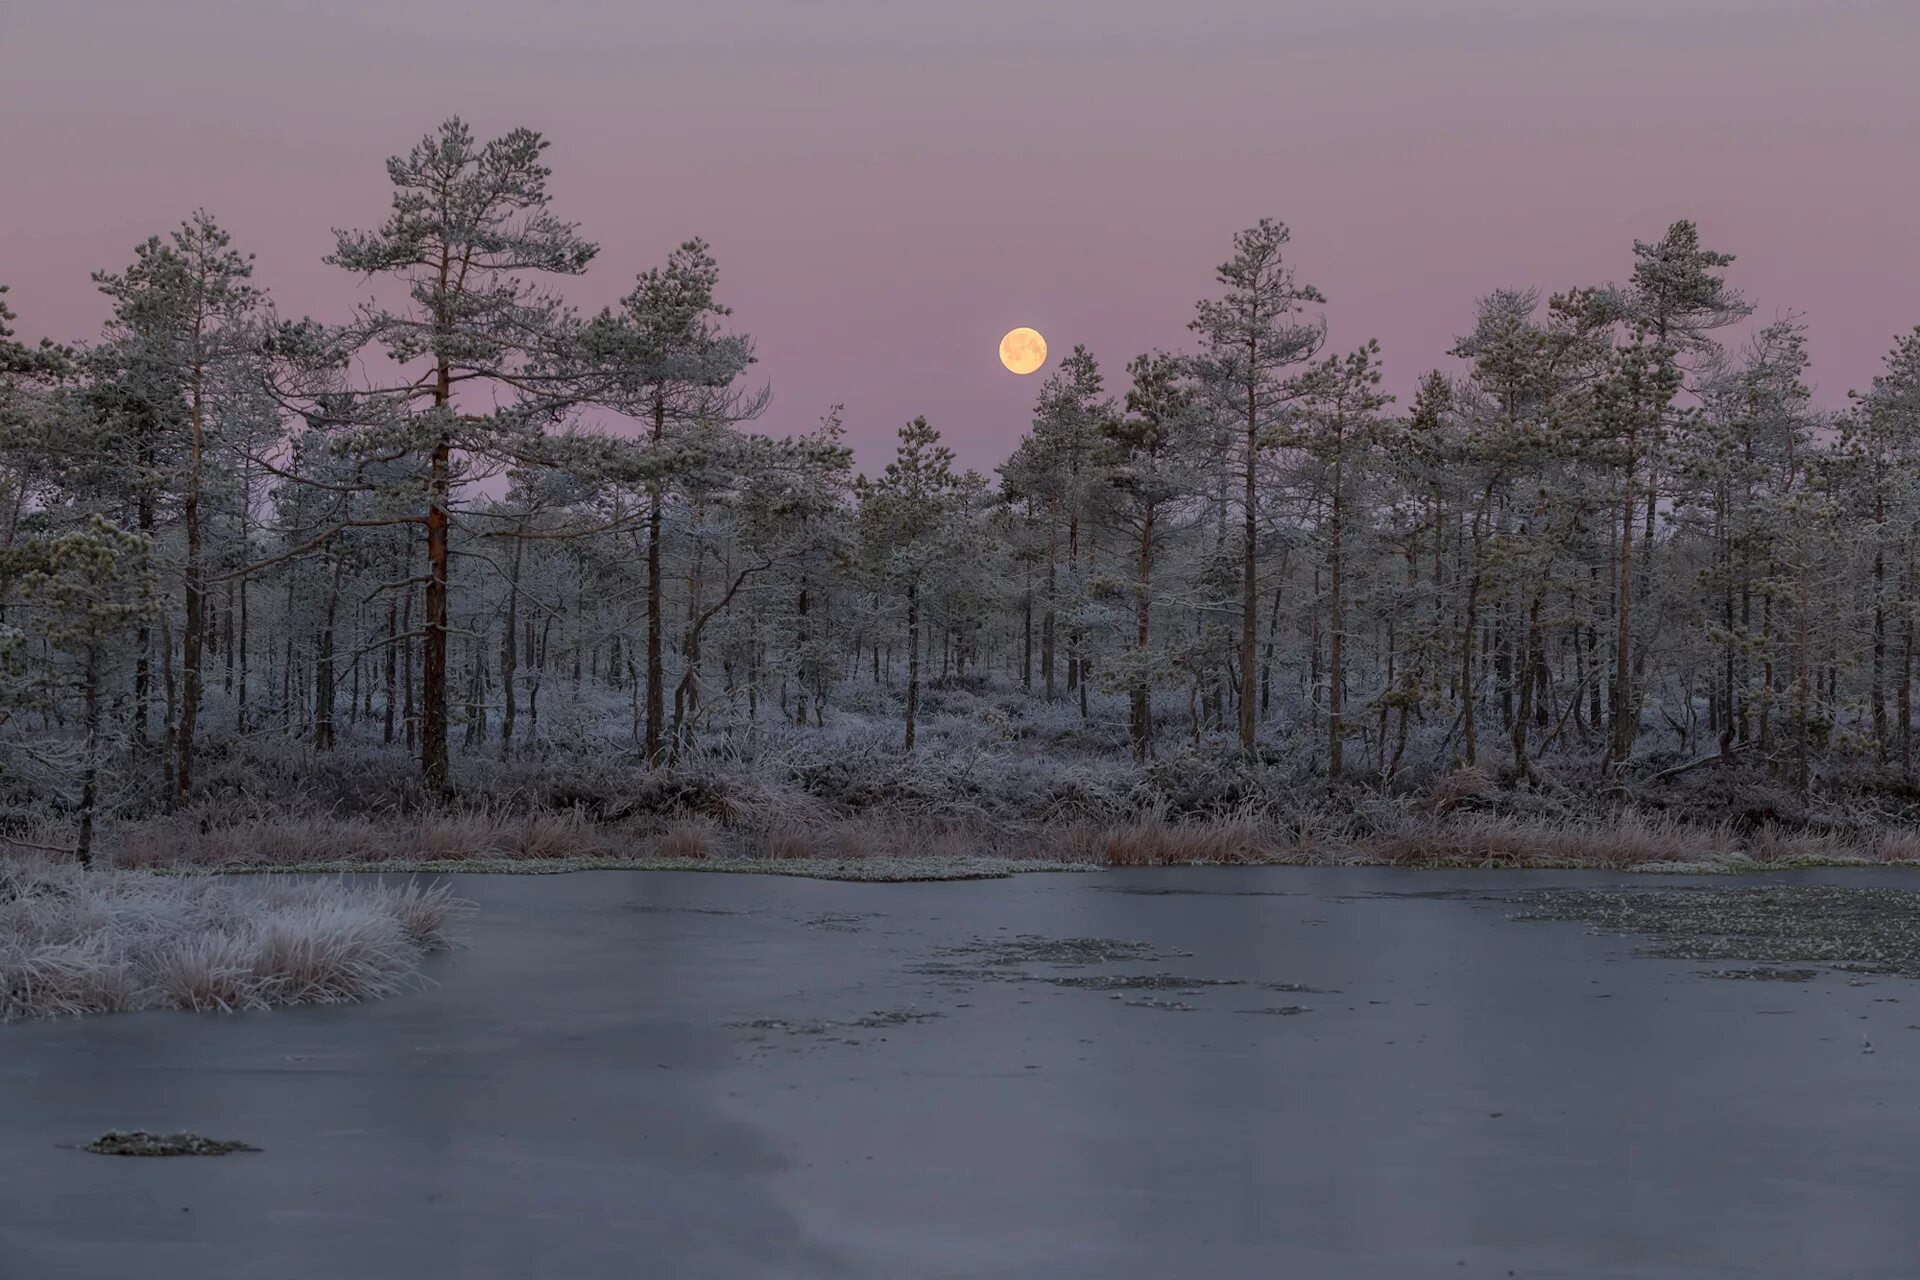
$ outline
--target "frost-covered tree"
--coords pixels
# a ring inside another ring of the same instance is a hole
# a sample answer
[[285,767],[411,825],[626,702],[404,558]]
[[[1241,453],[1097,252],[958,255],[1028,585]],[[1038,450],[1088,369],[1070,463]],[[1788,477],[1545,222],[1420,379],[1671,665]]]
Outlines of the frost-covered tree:
[[1259,585],[1261,455],[1276,444],[1276,432],[1286,424],[1297,395],[1287,372],[1315,356],[1325,338],[1325,321],[1305,318],[1309,305],[1326,301],[1317,289],[1298,280],[1294,266],[1284,255],[1291,234],[1284,224],[1266,218],[1234,237],[1234,256],[1217,270],[1222,296],[1200,302],[1190,327],[1201,337],[1200,367],[1222,419],[1232,422],[1239,438],[1238,475],[1242,516],[1238,733],[1243,751],[1254,747],[1256,656]]
[[114,302],[114,331],[138,394],[149,398],[142,419],[156,423],[177,415],[180,438],[171,450],[178,475],[164,484],[177,499],[184,540],[182,575],[181,683],[176,728],[174,783],[179,797],[191,795],[207,626],[204,502],[212,431],[221,424],[223,408],[244,400],[245,386],[258,376],[253,357],[261,335],[254,317],[263,297],[249,282],[253,258],[232,248],[230,236],[202,209],[164,239],[155,236],[136,247],[134,263],[122,273],[96,273],[96,283]]
[[1073,626],[1060,636],[1062,616],[1077,613],[1087,602],[1087,580],[1083,562],[1092,552],[1082,548],[1083,527],[1088,524],[1090,496],[1097,485],[1093,459],[1103,424],[1113,416],[1097,361],[1084,345],[1077,345],[1043,384],[1036,403],[1031,436],[1025,446],[1018,473],[1024,492],[1041,500],[1046,522],[1047,570],[1041,632],[1041,661],[1048,698],[1055,696],[1055,661],[1064,638],[1066,654],[1065,686],[1068,693],[1080,692],[1083,715],[1086,708],[1083,680],[1086,655],[1083,635]]
[[1125,414],[1108,416],[1102,425],[1101,465],[1111,493],[1110,511],[1127,535],[1134,557],[1132,587],[1135,621],[1133,647],[1122,668],[1129,699],[1129,734],[1136,760],[1145,761],[1153,750],[1152,686],[1158,667],[1153,654],[1152,609],[1155,589],[1154,570],[1172,508],[1196,491],[1196,478],[1189,469],[1188,455],[1197,421],[1195,393],[1185,359],[1164,353],[1145,353],[1127,365],[1132,385],[1125,397]]
[[77,693],[81,703],[81,738],[70,769],[77,779],[75,856],[83,866],[91,866],[103,763],[109,675],[132,639],[132,624],[151,609],[151,594],[142,580],[147,570],[147,542],[96,515],[86,526],[28,539],[9,548],[0,560],[0,572],[17,582],[22,595],[34,606],[32,629],[51,655],[44,672],[44,691],[51,698]]
[[1376,340],[1343,357],[1333,356],[1300,376],[1296,389],[1302,407],[1297,427],[1284,437],[1318,471],[1325,512],[1324,558],[1327,570],[1328,657],[1326,699],[1329,779],[1338,782],[1343,772],[1345,738],[1347,533],[1350,491],[1376,438],[1379,412],[1393,399],[1380,391],[1380,350]]
[[[8,322],[17,319],[6,303],[7,286],[0,285],[0,553],[13,546],[29,508],[43,501],[58,501],[58,472],[61,461],[60,406],[55,390],[72,369],[72,353],[46,340],[33,347],[17,342]],[[6,581],[0,578],[0,621],[6,617]]]
[[922,598],[927,581],[950,559],[952,544],[942,536],[959,498],[959,482],[952,469],[953,453],[923,416],[900,428],[895,457],[875,480],[860,477],[856,484],[869,562],[878,581],[905,598],[908,681],[904,709],[904,749],[910,751],[915,747],[921,686]]
[[707,243],[695,238],[675,248],[664,267],[644,271],[617,311],[603,312],[588,328],[582,344],[599,399],[643,420],[657,461],[646,487],[647,640],[645,749],[651,759],[661,754],[664,690],[662,563],[666,510],[672,480],[700,467],[713,442],[712,433],[758,416],[765,396],[744,392],[736,384],[754,360],[750,338],[721,328],[731,310],[717,301],[718,267]]
[[[1893,736],[1887,719],[1890,619],[1897,619],[1901,632],[1895,696],[1901,769],[1912,768],[1911,690],[1914,642],[1916,533],[1920,533],[1920,327],[1896,341],[1868,390],[1854,395],[1854,411],[1842,420],[1842,450],[1852,465],[1856,488],[1871,519],[1871,680],[1868,697],[1876,748],[1884,759]],[[1896,581],[1895,595],[1889,598],[1889,561]]]
[[788,441],[764,443],[747,472],[741,497],[738,536],[743,546],[778,566],[762,616],[780,647],[773,663],[781,682],[781,710],[798,725],[823,725],[827,702],[841,665],[823,614],[830,615],[839,566],[853,552],[853,532],[847,510],[852,491],[852,451],[845,445],[841,406],[834,405],[814,431]]
[[375,231],[342,231],[327,262],[369,279],[390,278],[405,285],[406,303],[389,307],[373,301],[362,308],[352,339],[378,344],[405,376],[360,396],[355,419],[340,424],[348,447],[368,458],[415,457],[424,460],[419,511],[389,518],[416,524],[423,530],[426,562],[420,729],[422,777],[437,791],[449,781],[448,732],[449,538],[456,487],[479,466],[510,460],[548,421],[566,386],[539,372],[562,359],[571,319],[562,301],[531,283],[530,275],[580,275],[598,250],[550,210],[544,138],[522,128],[482,143],[457,116],[386,165],[393,191],[390,217]]

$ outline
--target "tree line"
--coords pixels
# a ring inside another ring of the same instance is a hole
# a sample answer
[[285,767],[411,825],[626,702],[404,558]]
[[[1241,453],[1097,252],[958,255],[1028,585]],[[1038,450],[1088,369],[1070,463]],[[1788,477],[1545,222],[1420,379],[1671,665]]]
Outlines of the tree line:
[[[974,681],[1020,690],[1090,724],[1121,721],[1136,759],[1209,738],[1251,753],[1293,750],[1329,781],[1388,782],[1415,761],[1495,768],[1523,787],[1546,771],[1586,770],[1600,782],[1748,757],[1803,789],[1845,764],[1910,773],[1919,509],[1920,328],[1896,341],[1881,374],[1838,412],[1811,403],[1805,327],[1791,314],[1763,326],[1689,221],[1632,248],[1624,284],[1494,291],[1472,305],[1445,369],[1428,372],[1404,407],[1383,392],[1378,343],[1329,352],[1324,296],[1300,276],[1285,225],[1268,219],[1237,235],[1183,352],[1146,351],[1115,378],[1079,346],[1042,382],[1030,430],[993,478],[961,469],[927,418],[906,424],[883,471],[857,475],[836,407],[810,432],[781,439],[750,430],[767,405],[707,244],[689,240],[610,308],[581,315],[556,288],[588,267],[596,248],[549,207],[543,138],[521,129],[484,142],[454,119],[387,164],[392,205],[373,230],[339,232],[327,262],[372,284],[376,297],[337,323],[283,318],[226,231],[203,211],[92,279],[113,307],[104,332],[81,346],[18,342],[0,299],[0,747],[13,775],[69,795],[87,851],[103,767],[138,771],[175,804],[195,796],[197,754],[208,737],[287,736],[326,751],[347,739],[409,751],[431,791],[451,786],[455,750],[511,756],[620,748],[657,767],[759,724],[824,727],[832,716],[885,712],[914,750],[929,684]],[[594,715],[541,724],[541,694],[558,690]]]

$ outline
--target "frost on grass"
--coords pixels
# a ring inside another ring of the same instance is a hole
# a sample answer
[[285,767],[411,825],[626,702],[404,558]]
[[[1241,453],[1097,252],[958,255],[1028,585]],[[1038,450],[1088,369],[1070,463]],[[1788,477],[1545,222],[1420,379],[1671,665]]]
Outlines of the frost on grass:
[[22,857],[0,860],[0,1020],[156,1009],[226,1012],[283,1005],[355,1001],[393,994],[418,981],[424,955],[451,946],[451,929],[470,907],[443,886],[351,886],[333,881],[167,877],[141,872],[88,872],[67,864]]

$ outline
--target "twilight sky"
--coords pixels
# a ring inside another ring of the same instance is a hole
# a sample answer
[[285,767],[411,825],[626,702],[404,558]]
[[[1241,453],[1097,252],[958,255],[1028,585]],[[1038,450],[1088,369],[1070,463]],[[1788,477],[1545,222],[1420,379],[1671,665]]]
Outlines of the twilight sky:
[[338,321],[364,287],[321,261],[335,227],[376,225],[388,205],[382,161],[455,112],[489,135],[523,123],[548,135],[557,209],[603,246],[592,273],[568,289],[582,309],[597,309],[690,234],[712,241],[739,325],[757,338],[775,432],[807,427],[839,399],[864,467],[883,461],[898,423],[925,412],[969,465],[991,469],[1023,431],[1041,378],[1006,374],[994,354],[1001,333],[1022,323],[1042,330],[1056,356],[1085,341],[1119,382],[1125,359],[1148,346],[1176,346],[1235,230],[1269,214],[1290,223],[1302,276],[1326,292],[1335,344],[1382,340],[1392,390],[1404,394],[1466,325],[1474,297],[1506,284],[1553,288],[1625,278],[1632,242],[1692,216],[1767,320],[1792,309],[1807,315],[1823,405],[1870,378],[1895,334],[1920,322],[1920,4],[1913,0],[509,0],[505,0],[5,0],[0,5],[0,272],[26,336],[87,337],[106,312],[86,273],[126,263],[134,243],[204,204],[251,251],[282,312]]

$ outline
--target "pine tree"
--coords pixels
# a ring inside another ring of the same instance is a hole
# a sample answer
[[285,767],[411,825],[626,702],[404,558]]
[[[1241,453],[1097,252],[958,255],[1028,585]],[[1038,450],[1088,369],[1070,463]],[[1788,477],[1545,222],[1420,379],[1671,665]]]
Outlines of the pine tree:
[[151,592],[141,580],[147,572],[147,541],[96,515],[84,526],[27,540],[8,549],[0,561],[0,576],[17,580],[24,595],[38,606],[33,630],[54,657],[46,676],[50,694],[76,690],[82,699],[81,740],[75,770],[78,780],[76,857],[82,866],[91,866],[105,747],[107,676],[128,643],[130,626],[150,610]]
[[[1903,630],[1895,696],[1902,771],[1911,768],[1912,707],[1911,700],[1915,597],[1915,530],[1920,527],[1920,413],[1920,327],[1899,340],[1885,357],[1884,368],[1865,393],[1853,393],[1854,411],[1843,419],[1843,448],[1857,465],[1858,483],[1872,512],[1871,681],[1868,696],[1876,748],[1883,761],[1893,734],[1887,719],[1890,612],[1896,614]],[[1887,584],[1889,558],[1900,568],[1897,600],[1890,609]]]
[[583,345],[587,365],[599,388],[597,398],[645,421],[656,460],[647,488],[646,547],[647,638],[645,751],[649,759],[659,759],[662,746],[664,688],[662,566],[664,520],[675,450],[692,448],[695,429],[712,430],[750,420],[763,410],[766,398],[744,393],[733,385],[753,361],[751,341],[743,335],[724,333],[719,326],[732,312],[717,301],[718,265],[706,243],[694,238],[674,249],[665,267],[643,272],[617,312],[605,311],[588,327]]
[[1347,559],[1345,549],[1349,487],[1362,467],[1378,428],[1378,414],[1393,398],[1380,391],[1380,352],[1377,340],[1343,357],[1333,356],[1301,376],[1295,389],[1303,406],[1298,428],[1283,438],[1317,464],[1323,472],[1327,512],[1325,558],[1328,575],[1328,675],[1327,679],[1328,775],[1331,782],[1340,782],[1344,765],[1346,664],[1345,660]]
[[1308,305],[1326,301],[1316,288],[1299,282],[1284,253],[1291,232],[1280,222],[1263,218],[1255,227],[1236,234],[1233,257],[1218,269],[1218,281],[1226,290],[1220,298],[1200,302],[1191,328],[1201,336],[1203,347],[1200,366],[1221,414],[1235,422],[1238,428],[1242,523],[1238,732],[1242,751],[1252,752],[1255,732],[1254,688],[1259,584],[1260,460],[1290,412],[1295,395],[1285,371],[1314,357],[1325,338],[1325,321],[1301,319]]
[[[1082,552],[1082,535],[1095,478],[1092,460],[1103,424],[1112,418],[1112,403],[1104,394],[1104,383],[1096,360],[1084,345],[1077,345],[1042,386],[1036,406],[1024,483],[1045,503],[1048,523],[1048,569],[1043,624],[1043,660],[1049,698],[1054,690],[1053,668],[1062,613],[1076,613],[1087,601],[1087,583],[1083,560],[1091,558],[1091,547]],[[1066,690],[1079,693],[1083,718],[1086,712],[1084,637],[1077,627],[1066,628]],[[1059,574],[1064,566],[1064,588]]]
[[921,679],[922,627],[922,594],[929,577],[941,567],[942,551],[949,549],[940,538],[959,498],[959,480],[952,471],[953,451],[941,443],[939,433],[921,416],[899,429],[896,455],[878,478],[870,481],[863,476],[856,483],[862,523],[876,577],[890,589],[904,595],[907,612],[908,685],[905,701],[904,750],[912,751],[916,741]]
[[[449,537],[455,488],[463,476],[459,457],[498,460],[549,417],[565,387],[536,373],[560,357],[569,317],[561,303],[528,283],[527,274],[579,275],[597,250],[550,211],[543,137],[521,128],[482,144],[457,116],[386,166],[394,191],[390,218],[376,231],[340,231],[329,263],[364,277],[393,277],[405,284],[410,305],[403,310],[364,307],[358,338],[379,343],[402,369],[424,365],[424,372],[367,397],[363,408],[385,411],[357,425],[363,451],[375,456],[397,453],[425,458],[424,511],[405,518],[423,528],[427,563],[420,721],[422,778],[436,792],[449,783],[448,732]],[[480,410],[488,387],[510,398],[505,407]],[[474,410],[465,413],[456,401],[463,393]]]
[[[136,248],[135,263],[122,274],[96,273],[95,282],[114,302],[117,333],[142,394],[160,399],[146,407],[147,421],[162,421],[176,403],[183,406],[177,480],[165,486],[177,495],[185,542],[183,571],[184,619],[181,632],[181,692],[176,730],[175,796],[183,800],[192,794],[194,754],[202,691],[203,655],[207,630],[204,499],[211,432],[224,404],[242,397],[240,385],[256,376],[250,361],[261,335],[253,319],[263,295],[249,284],[253,258],[231,248],[231,237],[201,209],[163,240],[154,236]],[[151,535],[150,512],[141,516]]]
[[1145,353],[1127,365],[1132,384],[1125,398],[1126,414],[1108,418],[1102,426],[1101,464],[1114,497],[1115,516],[1130,536],[1136,550],[1132,590],[1136,625],[1125,676],[1130,705],[1129,734],[1136,760],[1145,761],[1152,752],[1154,727],[1151,700],[1153,675],[1151,616],[1154,590],[1153,575],[1163,524],[1171,507],[1196,489],[1196,480],[1187,469],[1186,453],[1195,429],[1195,396],[1185,359],[1161,353]]

